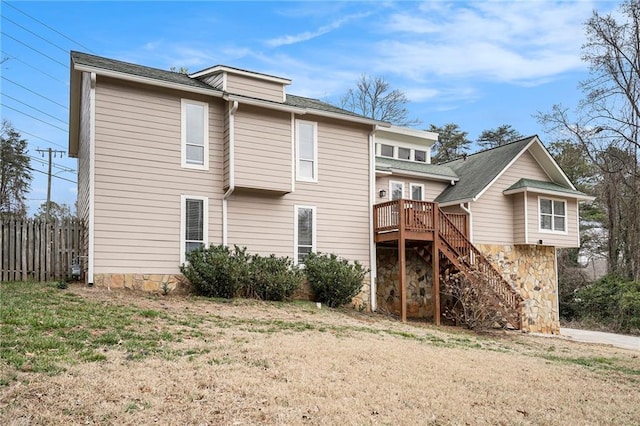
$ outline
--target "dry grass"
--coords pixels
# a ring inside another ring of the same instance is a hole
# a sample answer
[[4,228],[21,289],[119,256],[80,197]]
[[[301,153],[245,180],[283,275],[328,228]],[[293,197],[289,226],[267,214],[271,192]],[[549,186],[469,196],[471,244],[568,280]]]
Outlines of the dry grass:
[[122,341],[98,348],[104,356],[90,361],[69,360],[59,372],[33,373],[2,360],[4,386],[0,387],[0,424],[37,424],[436,424],[638,424],[640,417],[640,353],[607,347],[512,333],[477,336],[456,328],[435,327],[419,323],[404,325],[388,318],[349,311],[317,309],[311,304],[283,304],[246,301],[223,302],[176,296],[165,297],[73,286],[67,289],[89,306],[132,309],[135,319],[133,339],[151,330],[170,337],[148,350]]

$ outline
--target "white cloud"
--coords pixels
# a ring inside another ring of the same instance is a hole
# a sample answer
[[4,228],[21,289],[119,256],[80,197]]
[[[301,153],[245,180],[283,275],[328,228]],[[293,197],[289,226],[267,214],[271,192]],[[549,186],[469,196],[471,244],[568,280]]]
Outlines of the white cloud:
[[339,28],[349,21],[367,17],[371,13],[359,13],[357,14],[347,15],[319,28],[314,31],[307,31],[293,35],[287,35],[271,39],[266,41],[265,44],[270,47],[277,47],[294,44],[310,40],[328,33]]
[[580,60],[580,47],[584,39],[583,23],[590,15],[594,4],[587,2],[479,2],[459,5],[455,7],[450,4],[423,5],[417,9],[393,14],[380,26],[387,39],[376,42],[378,65],[383,69],[417,80],[435,76],[458,79],[470,78],[487,81],[497,81],[521,84],[536,84],[563,73],[578,70],[584,70],[584,66]]

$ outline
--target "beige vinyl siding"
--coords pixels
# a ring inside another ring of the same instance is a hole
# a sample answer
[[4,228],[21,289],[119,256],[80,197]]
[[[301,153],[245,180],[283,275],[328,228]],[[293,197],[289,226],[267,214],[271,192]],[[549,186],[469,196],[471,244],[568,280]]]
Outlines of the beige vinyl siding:
[[317,251],[337,254],[351,260],[357,260],[369,266],[368,141],[369,128],[365,126],[358,127],[346,126],[334,121],[303,115],[304,120],[318,121],[318,183],[296,182],[295,192],[281,196],[269,196],[257,193],[236,192],[229,201],[229,243],[244,246],[251,252],[294,257],[294,206],[316,206],[317,238]]
[[514,244],[523,244],[527,243],[525,230],[526,226],[525,219],[525,199],[524,194],[515,194],[509,197],[512,199],[513,209],[513,222],[514,226],[513,230],[514,234]]
[[471,209],[473,217],[473,242],[481,244],[511,244],[515,243],[514,232],[514,216],[512,197],[503,195],[503,191],[522,178],[526,178],[538,180],[550,180],[529,152],[525,152],[503,173],[497,181],[493,183],[479,199],[471,205]]
[[[423,201],[432,201],[448,186],[447,182],[436,181],[418,178],[410,178],[402,176],[392,176],[380,176],[376,177],[376,187],[375,203],[382,203],[390,200],[391,195],[389,189],[389,182],[391,181],[404,183],[403,198],[409,199],[411,198],[410,185],[411,183],[424,185]],[[387,192],[386,197],[382,199],[379,195],[381,190],[384,190]]]
[[284,87],[282,83],[267,81],[242,75],[227,73],[227,84],[226,91],[230,93],[235,94],[282,103],[284,100]]
[[[181,194],[208,197],[208,242],[221,242],[221,224],[223,115],[224,107],[222,101],[205,97],[125,83],[98,77],[96,93],[95,214],[95,273],[179,273]],[[204,171],[181,168],[181,97],[209,103],[209,171]]]
[[234,150],[235,172],[235,188],[242,188],[263,189],[284,192],[289,192],[291,188],[292,177],[291,114],[282,112],[265,110],[241,104],[235,115],[235,133]]
[[[541,239],[544,245],[552,245],[558,247],[579,247],[578,212],[578,200],[533,193],[529,192],[527,196],[529,239],[529,244],[538,244]],[[544,231],[539,231],[539,222],[540,224],[538,197],[557,200],[564,200],[566,203],[566,212],[567,218],[566,222],[567,228],[567,232],[563,233]]]

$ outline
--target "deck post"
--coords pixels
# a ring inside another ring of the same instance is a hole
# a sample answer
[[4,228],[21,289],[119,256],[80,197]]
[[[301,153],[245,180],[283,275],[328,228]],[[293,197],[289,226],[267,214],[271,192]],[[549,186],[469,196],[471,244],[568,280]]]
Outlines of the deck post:
[[406,305],[406,266],[405,233],[405,218],[404,203],[401,197],[398,201],[398,253],[399,267],[398,267],[400,299],[401,307],[401,322],[406,323],[407,306]]
[[436,325],[440,325],[441,321],[440,302],[440,288],[439,257],[439,203],[434,203],[432,207],[433,209],[433,226],[434,230],[433,234],[432,251],[432,277],[434,308],[434,319]]

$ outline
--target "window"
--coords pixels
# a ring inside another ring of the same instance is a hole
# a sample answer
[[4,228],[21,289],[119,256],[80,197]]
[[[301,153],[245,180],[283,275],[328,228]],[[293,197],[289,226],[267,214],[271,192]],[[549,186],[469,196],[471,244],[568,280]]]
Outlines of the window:
[[415,161],[420,162],[426,162],[426,151],[419,150],[415,150],[414,153],[414,157]]
[[296,264],[303,264],[305,259],[308,254],[316,251],[316,208],[311,206],[295,206],[294,229],[295,248],[294,259]]
[[411,150],[407,148],[398,147],[398,159],[410,160],[410,156]]
[[389,186],[390,200],[395,200],[403,198],[404,190],[404,183],[402,182],[396,182],[390,181]]
[[208,105],[205,103],[183,99],[181,105],[182,110],[181,115],[182,162],[182,167],[204,170],[208,170]]
[[566,202],[561,200],[556,200],[541,198],[539,200],[540,230],[544,231],[559,232],[566,232]]
[[296,120],[297,164],[297,180],[317,182],[317,123],[308,121]]
[[394,147],[390,145],[381,144],[380,147],[380,155],[382,156],[394,158]]
[[411,199],[417,201],[422,201],[423,199],[424,185],[420,184],[413,184],[413,182],[410,186],[411,190]]
[[208,198],[204,197],[182,195],[181,200],[181,264],[185,262],[187,253],[197,248],[202,247],[207,245]]

